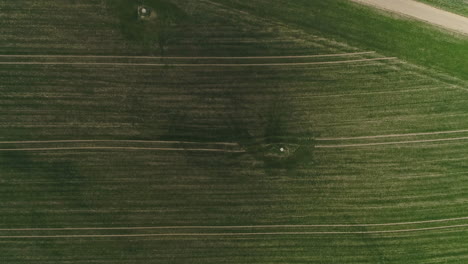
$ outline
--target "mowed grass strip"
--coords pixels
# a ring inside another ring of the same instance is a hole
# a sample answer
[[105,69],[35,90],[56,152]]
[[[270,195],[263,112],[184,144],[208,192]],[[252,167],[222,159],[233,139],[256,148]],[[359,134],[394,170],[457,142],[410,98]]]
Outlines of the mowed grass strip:
[[[359,62],[347,64],[282,66],[253,69],[247,68],[223,68],[211,69],[211,74],[202,69],[181,69],[173,68],[153,69],[147,68],[99,67],[92,69],[75,66],[54,67],[54,72],[48,71],[49,67],[23,66],[2,69],[5,90],[2,102],[4,113],[17,116],[13,121],[6,114],[3,118],[4,138],[15,140],[16,135],[23,139],[33,139],[39,136],[43,139],[55,140],[77,135],[84,139],[106,139],[116,136],[122,139],[162,139],[183,140],[189,131],[193,140],[237,142],[240,138],[231,137],[236,129],[241,129],[256,137],[264,137],[261,125],[267,122],[279,122],[284,130],[307,137],[307,133],[316,133],[323,137],[368,136],[371,130],[374,135],[403,132],[407,133],[416,132],[454,130],[468,126],[465,121],[463,111],[466,107],[463,86],[449,84],[427,72],[416,70],[407,64],[392,60]],[[273,121],[261,113],[273,109],[290,108],[289,117],[278,115]],[[67,127],[74,130],[73,134],[67,135]],[[22,130],[29,135],[25,137],[17,133]],[[30,89],[28,83],[34,85],[35,89]],[[15,131],[8,137],[8,130]],[[171,122],[178,119],[187,122]],[[434,120],[434,125],[426,120]]]
[[[63,262],[73,258],[75,263],[95,263],[104,262],[112,259],[114,263],[127,263],[131,261],[146,259],[148,250],[155,249],[153,256],[159,260],[180,263],[191,261],[195,263],[219,263],[227,258],[235,262],[280,262],[289,261],[301,263],[305,261],[322,261],[325,256],[333,256],[332,261],[336,260],[342,263],[374,263],[379,260],[384,260],[388,262],[401,263],[408,261],[443,261],[454,262],[460,260],[466,252],[466,246],[456,250],[457,245],[465,246],[465,241],[459,238],[467,232],[449,232],[433,231],[435,232],[398,235],[391,234],[382,236],[342,235],[337,239],[336,235],[321,235],[312,239],[308,236],[296,236],[286,235],[278,236],[273,239],[267,236],[253,237],[247,239],[243,237],[187,237],[112,238],[79,239],[49,238],[41,242],[41,249],[36,246],[38,240],[17,240],[13,239],[3,240],[11,245],[5,253],[4,259],[21,263],[33,260]],[[432,253],[427,255],[417,247],[421,243],[428,244],[428,248]],[[378,249],[393,248],[399,244],[401,248],[397,254]],[[440,244],[430,243],[436,239],[444,239],[445,243]],[[115,250],[125,254],[114,255]],[[20,252],[28,254],[29,258],[25,258]],[[448,256],[437,256],[447,252]],[[103,247],[111,250],[102,252]],[[131,241],[131,247],[124,246]],[[50,252],[57,252],[51,256]],[[89,252],[86,255],[80,252]]]
[[[82,227],[105,226],[106,222],[97,220],[101,217],[116,215],[112,223],[116,226],[128,226],[126,220],[131,219],[134,226],[146,226],[150,223],[159,223],[154,226],[173,226],[174,219],[180,219],[179,225],[189,226],[218,225],[263,225],[268,224],[326,225],[341,224],[346,225],[398,223],[463,217],[464,200],[459,198],[465,191],[462,167],[457,168],[467,160],[462,154],[466,144],[422,144],[365,149],[334,149],[316,150],[308,163],[304,162],[292,169],[266,169],[264,164],[247,153],[211,153],[137,151],[133,153],[130,161],[126,151],[53,151],[8,155],[2,154],[3,166],[11,171],[4,176],[13,178],[4,182],[4,205],[3,212],[7,223],[14,224],[19,228],[35,228],[34,222],[12,221],[25,213],[21,208],[30,206],[29,196],[34,194],[37,213],[50,220],[40,222],[39,228],[45,227],[43,223],[53,223],[60,226],[70,226],[74,219],[80,219]],[[254,216],[259,212],[267,214],[269,218],[257,217],[243,221],[243,215],[248,212]],[[42,189],[49,189],[47,193],[40,195],[34,193]],[[438,192],[433,189],[434,184],[443,187]],[[36,177],[30,178],[28,172],[36,171]],[[9,164],[12,159],[25,162]],[[52,170],[50,166],[59,166]],[[414,215],[416,207],[419,213]]]

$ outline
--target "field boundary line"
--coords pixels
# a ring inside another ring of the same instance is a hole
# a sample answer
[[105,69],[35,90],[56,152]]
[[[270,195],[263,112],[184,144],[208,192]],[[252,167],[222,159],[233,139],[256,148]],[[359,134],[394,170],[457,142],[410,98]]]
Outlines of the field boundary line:
[[373,61],[377,61],[394,60],[398,58],[394,57],[382,57],[380,58],[359,59],[355,60],[329,61],[319,62],[286,63],[252,63],[230,64],[184,64],[156,63],[123,63],[101,62],[0,62],[0,65],[85,65],[108,66],[143,66],[166,67],[171,67],[169,66],[178,67],[248,67],[271,66],[297,66],[318,65],[341,64],[346,64]]
[[0,236],[0,239],[21,238],[83,238],[128,237],[152,237],[189,236],[248,236],[271,235],[309,235],[342,234],[344,235],[349,234],[377,234],[400,233],[416,232],[436,230],[441,230],[459,228],[468,227],[468,224],[461,224],[459,225],[455,225],[435,227],[419,228],[407,229],[391,230],[369,231],[315,231],[293,232],[255,232],[227,233],[229,232],[221,233],[170,233],[148,234],[100,234],[78,235],[18,235]]
[[367,51],[365,52],[342,53],[326,54],[304,55],[296,55],[274,56],[241,56],[237,57],[233,56],[229,57],[219,56],[191,57],[184,57],[170,56],[166,57],[158,56],[126,56],[104,55],[40,55],[30,54],[32,55],[20,54],[14,55],[0,54],[0,58],[87,58],[120,59],[179,59],[183,60],[185,59],[189,60],[193,59],[195,60],[226,59],[280,59],[309,58],[331,57],[350,56],[371,54],[375,54],[375,51]]
[[136,227],[92,227],[72,228],[74,227],[64,228],[0,228],[0,231],[39,231],[82,230],[128,230],[163,229],[242,229],[265,228],[297,228],[320,227],[363,227],[386,226],[411,225],[447,222],[464,220],[468,220],[468,216],[466,217],[450,218],[446,219],[428,220],[422,221],[400,222],[389,223],[373,224],[328,224],[306,225],[256,225],[222,226],[158,226]]
[[463,130],[442,131],[436,132],[421,132],[401,134],[388,134],[384,135],[366,136],[347,137],[327,138],[316,138],[317,141],[333,141],[344,140],[365,139],[383,138],[396,137],[408,137],[415,136],[430,135],[451,134],[468,132],[468,128]]

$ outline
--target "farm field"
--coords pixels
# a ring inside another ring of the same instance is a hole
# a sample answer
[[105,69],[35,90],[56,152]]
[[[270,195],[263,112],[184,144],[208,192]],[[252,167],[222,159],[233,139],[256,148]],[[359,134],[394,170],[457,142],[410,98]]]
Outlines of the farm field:
[[[468,257],[468,215],[466,166],[468,141],[468,86],[461,70],[453,74],[449,70],[456,65],[449,57],[435,65],[427,65],[433,58],[423,51],[423,59],[417,60],[406,53],[375,46],[377,38],[366,41],[350,38],[349,32],[337,37],[335,29],[309,25],[303,13],[315,6],[332,13],[322,1],[286,3],[285,16],[277,16],[278,5],[266,7],[267,1],[142,1],[143,5],[157,14],[141,20],[131,16],[139,8],[130,1],[29,1],[0,1],[0,141],[0,260],[4,263],[439,263],[463,263]],[[401,21],[422,32],[414,38],[414,46],[430,36],[438,41],[458,47],[455,53],[464,51],[467,38],[447,34],[415,22]],[[373,12],[350,3],[336,12],[343,12]],[[330,1],[329,9],[341,1]]]
[[468,69],[467,59],[468,49],[468,42],[465,37],[441,30],[437,30],[431,25],[380,11],[346,0],[317,1],[302,0],[296,1],[294,5],[286,1],[277,1],[273,4],[269,1],[260,0],[252,2],[236,0],[218,0],[221,2],[234,8],[266,18],[270,17],[309,33],[328,38],[332,38],[362,49],[371,49],[390,56],[395,56],[408,62],[441,71],[461,79],[467,80],[466,73]]

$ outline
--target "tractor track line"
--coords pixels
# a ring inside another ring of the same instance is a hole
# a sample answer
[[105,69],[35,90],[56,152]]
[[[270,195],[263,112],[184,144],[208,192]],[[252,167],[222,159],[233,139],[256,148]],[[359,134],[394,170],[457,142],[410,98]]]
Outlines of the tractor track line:
[[25,144],[58,143],[90,143],[101,142],[124,143],[154,143],[177,144],[206,144],[219,145],[238,146],[238,143],[226,142],[200,142],[178,141],[174,141],[140,140],[42,140],[44,141],[38,140],[34,140],[30,141],[0,141],[0,144]]
[[368,51],[366,52],[343,53],[329,54],[305,55],[281,56],[256,56],[234,57],[182,57],[172,57],[150,56],[116,56],[108,55],[110,56],[102,55],[24,55],[20,54],[16,55],[5,55],[7,54],[0,55],[0,58],[82,58],[117,59],[170,59],[193,60],[203,60],[218,59],[222,60],[227,59],[227,60],[244,59],[284,59],[307,58],[334,57],[347,56],[353,56],[371,54],[375,54],[375,51]]
[[138,147],[54,147],[52,148],[28,148],[6,149],[0,149],[0,151],[8,152],[9,151],[42,151],[65,150],[149,150],[172,151],[190,151],[211,152],[215,152],[238,153],[245,153],[245,150],[236,150],[214,149],[208,149],[198,148],[194,149],[186,148],[160,148]]
[[387,142],[365,143],[352,144],[332,145],[316,145],[315,148],[340,148],[359,147],[371,146],[388,145],[395,145],[404,144],[421,143],[442,142],[459,141],[468,139],[468,137],[459,137],[457,138],[436,139],[422,140],[401,141]]
[[320,141],[337,141],[342,140],[373,139],[380,138],[401,137],[406,137],[417,136],[430,135],[451,134],[468,132],[468,128],[463,130],[442,131],[438,132],[426,132],[416,133],[396,134],[377,135],[375,136],[367,136],[347,137],[327,138],[318,138],[315,140]]
[[56,231],[89,230],[139,230],[162,229],[242,229],[265,228],[297,228],[320,227],[365,227],[388,226],[410,225],[421,224],[425,224],[447,222],[455,221],[468,220],[468,217],[457,217],[459,218],[454,218],[431,220],[422,221],[402,222],[389,223],[373,224],[328,224],[306,225],[255,225],[233,226],[157,226],[135,227],[89,227],[75,228],[71,227],[57,228],[0,228],[0,231]]
[[100,62],[0,62],[0,65],[84,65],[107,66],[142,66],[165,67],[230,67],[248,67],[271,66],[296,66],[319,65],[348,64],[355,63],[373,61],[377,61],[394,60],[398,58],[394,57],[383,57],[381,58],[371,58],[367,59],[347,60],[336,61],[314,62],[292,63],[263,63],[257,64],[246,63],[240,64],[169,64],[139,63],[122,63]]
[[451,229],[468,227],[468,224],[462,224],[460,225],[443,226],[437,227],[419,228],[407,229],[391,230],[369,231],[326,231],[304,232],[258,232],[226,233],[170,233],[148,234],[107,234],[71,235],[20,235],[0,236],[0,239],[27,238],[98,238],[121,237],[173,237],[177,236],[180,237],[203,236],[244,236],[287,235],[325,235],[329,234],[332,235],[339,234],[343,235],[358,234],[378,234],[401,233],[416,232]]

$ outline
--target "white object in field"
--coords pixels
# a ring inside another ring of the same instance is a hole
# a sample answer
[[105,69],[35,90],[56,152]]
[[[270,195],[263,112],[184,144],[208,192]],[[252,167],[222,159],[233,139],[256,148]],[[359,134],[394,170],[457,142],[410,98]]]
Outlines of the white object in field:
[[280,148],[280,151],[283,152],[284,152],[284,148]]
[[147,11],[146,8],[142,8],[141,11],[142,14],[146,14]]

